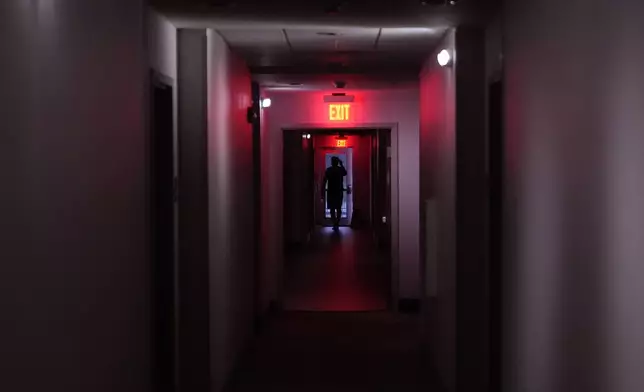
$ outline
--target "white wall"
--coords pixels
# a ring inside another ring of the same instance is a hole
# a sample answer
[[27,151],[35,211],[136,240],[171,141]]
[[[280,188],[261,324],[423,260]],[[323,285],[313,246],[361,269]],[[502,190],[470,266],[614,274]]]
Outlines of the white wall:
[[506,89],[507,164],[508,246],[506,346],[508,350],[506,391],[539,392],[545,391],[636,392],[644,390],[644,253],[644,117],[644,44],[643,3],[632,1],[597,0],[592,2],[559,2],[543,0],[524,0],[506,2],[504,45]]
[[177,29],[166,17],[153,10],[148,10],[148,48],[150,60],[150,65],[152,68],[166,76],[176,80],[177,76]]
[[[420,77],[420,166],[421,200],[435,200],[437,207],[436,217],[437,245],[436,253],[437,265],[433,270],[437,273],[435,297],[427,299],[426,309],[428,320],[429,347],[433,361],[445,386],[452,392],[456,387],[456,337],[457,333],[456,312],[457,299],[456,284],[456,92],[455,85],[456,81],[455,66],[440,67],[435,58],[440,50],[445,49],[454,54],[456,47],[455,30],[450,30],[427,60]],[[420,216],[425,219],[424,203],[422,204]]]
[[165,76],[171,79],[173,90],[173,112],[174,125],[175,173],[178,173],[177,145],[178,115],[178,105],[177,84],[178,74],[177,69],[178,65],[177,40],[177,28],[164,16],[153,10],[148,10],[148,50],[150,67]]
[[2,66],[0,96],[2,124],[0,134],[0,177],[3,183],[0,198],[0,308],[3,316],[0,325],[0,390],[16,392],[45,390],[68,391],[110,391],[137,392],[150,390],[149,316],[150,270],[148,252],[146,133],[145,79],[147,70],[143,0],[99,0],[88,2],[3,0],[0,4]]
[[246,111],[251,104],[251,78],[246,64],[231,52],[221,36],[213,30],[208,30],[208,155],[210,282],[211,367],[212,391],[219,391],[230,374],[253,331],[255,310],[254,251],[254,239],[252,126],[247,122]]
[[[394,240],[394,246],[398,245],[398,256],[400,267],[398,279],[400,298],[418,298],[420,294],[419,251],[418,247],[419,229],[418,207],[419,181],[419,149],[418,88],[349,92],[356,95],[356,101],[352,106],[355,123],[398,123],[398,145],[392,140],[392,151],[399,156],[398,170],[392,170],[392,183],[399,183],[400,200],[392,200],[392,214],[400,214],[398,236]],[[282,127],[308,123],[328,123],[328,104],[323,103],[323,95],[331,92],[280,92],[272,91],[264,94],[272,99],[272,106],[264,111],[262,121],[262,167],[266,170],[262,172],[263,206],[263,254],[267,257],[263,262],[270,266],[264,273],[270,276],[266,278],[268,286],[267,291],[271,298],[276,299],[281,283],[281,264],[283,259],[282,150]],[[396,233],[396,226],[391,229]]]

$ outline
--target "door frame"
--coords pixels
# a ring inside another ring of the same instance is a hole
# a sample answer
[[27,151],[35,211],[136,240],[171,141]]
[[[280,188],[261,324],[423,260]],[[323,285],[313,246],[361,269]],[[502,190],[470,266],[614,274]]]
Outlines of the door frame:
[[[354,131],[364,130],[365,131],[377,129],[389,129],[391,133],[391,190],[390,198],[391,220],[391,280],[390,284],[391,290],[390,297],[392,310],[397,312],[399,304],[400,257],[399,242],[399,225],[400,221],[399,206],[399,133],[398,123],[352,123],[348,124],[320,123],[295,123],[281,126],[282,134],[280,140],[284,138],[283,132],[296,132],[320,130],[347,129]],[[284,270],[284,257],[279,262],[279,302],[282,302],[283,294]]]

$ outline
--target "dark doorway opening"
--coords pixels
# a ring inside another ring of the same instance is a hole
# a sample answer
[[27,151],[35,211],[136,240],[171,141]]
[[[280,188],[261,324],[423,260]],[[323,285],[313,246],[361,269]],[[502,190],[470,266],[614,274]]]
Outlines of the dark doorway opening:
[[503,273],[504,269],[503,232],[503,225],[504,217],[503,210],[504,188],[504,159],[505,155],[504,140],[503,81],[496,81],[489,86],[489,151],[488,155],[489,163],[489,246],[490,322],[490,391],[498,391],[502,389],[503,315]]
[[175,390],[176,331],[175,326],[176,318],[175,295],[176,290],[175,277],[175,216],[174,212],[175,198],[174,156],[173,111],[173,87],[161,76],[152,71],[151,80],[151,113],[150,117],[151,155],[151,212],[153,289],[153,334],[154,338],[153,353],[155,391],[170,392]]

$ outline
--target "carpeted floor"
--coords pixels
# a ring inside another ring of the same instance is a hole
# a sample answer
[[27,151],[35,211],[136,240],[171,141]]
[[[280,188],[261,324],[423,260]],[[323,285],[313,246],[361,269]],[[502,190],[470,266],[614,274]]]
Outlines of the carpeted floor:
[[439,392],[432,377],[433,373],[420,346],[420,330],[417,316],[392,314],[385,312],[286,312],[275,317],[261,333],[251,351],[243,360],[227,392],[262,392],[266,391],[299,392]]
[[356,231],[343,226],[337,234],[329,228],[319,228],[314,234],[311,242],[302,249],[290,251],[287,255],[285,279],[285,292],[283,304],[285,310],[324,311],[374,311],[387,309],[390,283],[389,274],[389,256],[375,249],[370,230]]

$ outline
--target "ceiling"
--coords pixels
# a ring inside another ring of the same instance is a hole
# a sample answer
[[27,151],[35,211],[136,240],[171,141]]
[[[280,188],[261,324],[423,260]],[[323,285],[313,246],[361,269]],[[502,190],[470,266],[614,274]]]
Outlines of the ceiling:
[[255,79],[266,88],[299,89],[317,89],[332,88],[332,80],[344,80],[350,89],[375,88],[397,86],[417,79],[417,75],[424,60],[433,50],[449,27],[465,23],[484,23],[498,8],[499,0],[459,0],[456,5],[445,4],[447,0],[427,0],[428,5],[422,5],[420,0],[353,0],[347,1],[305,0],[152,0],[153,5],[179,28],[213,28],[223,37],[233,51],[245,59]]

